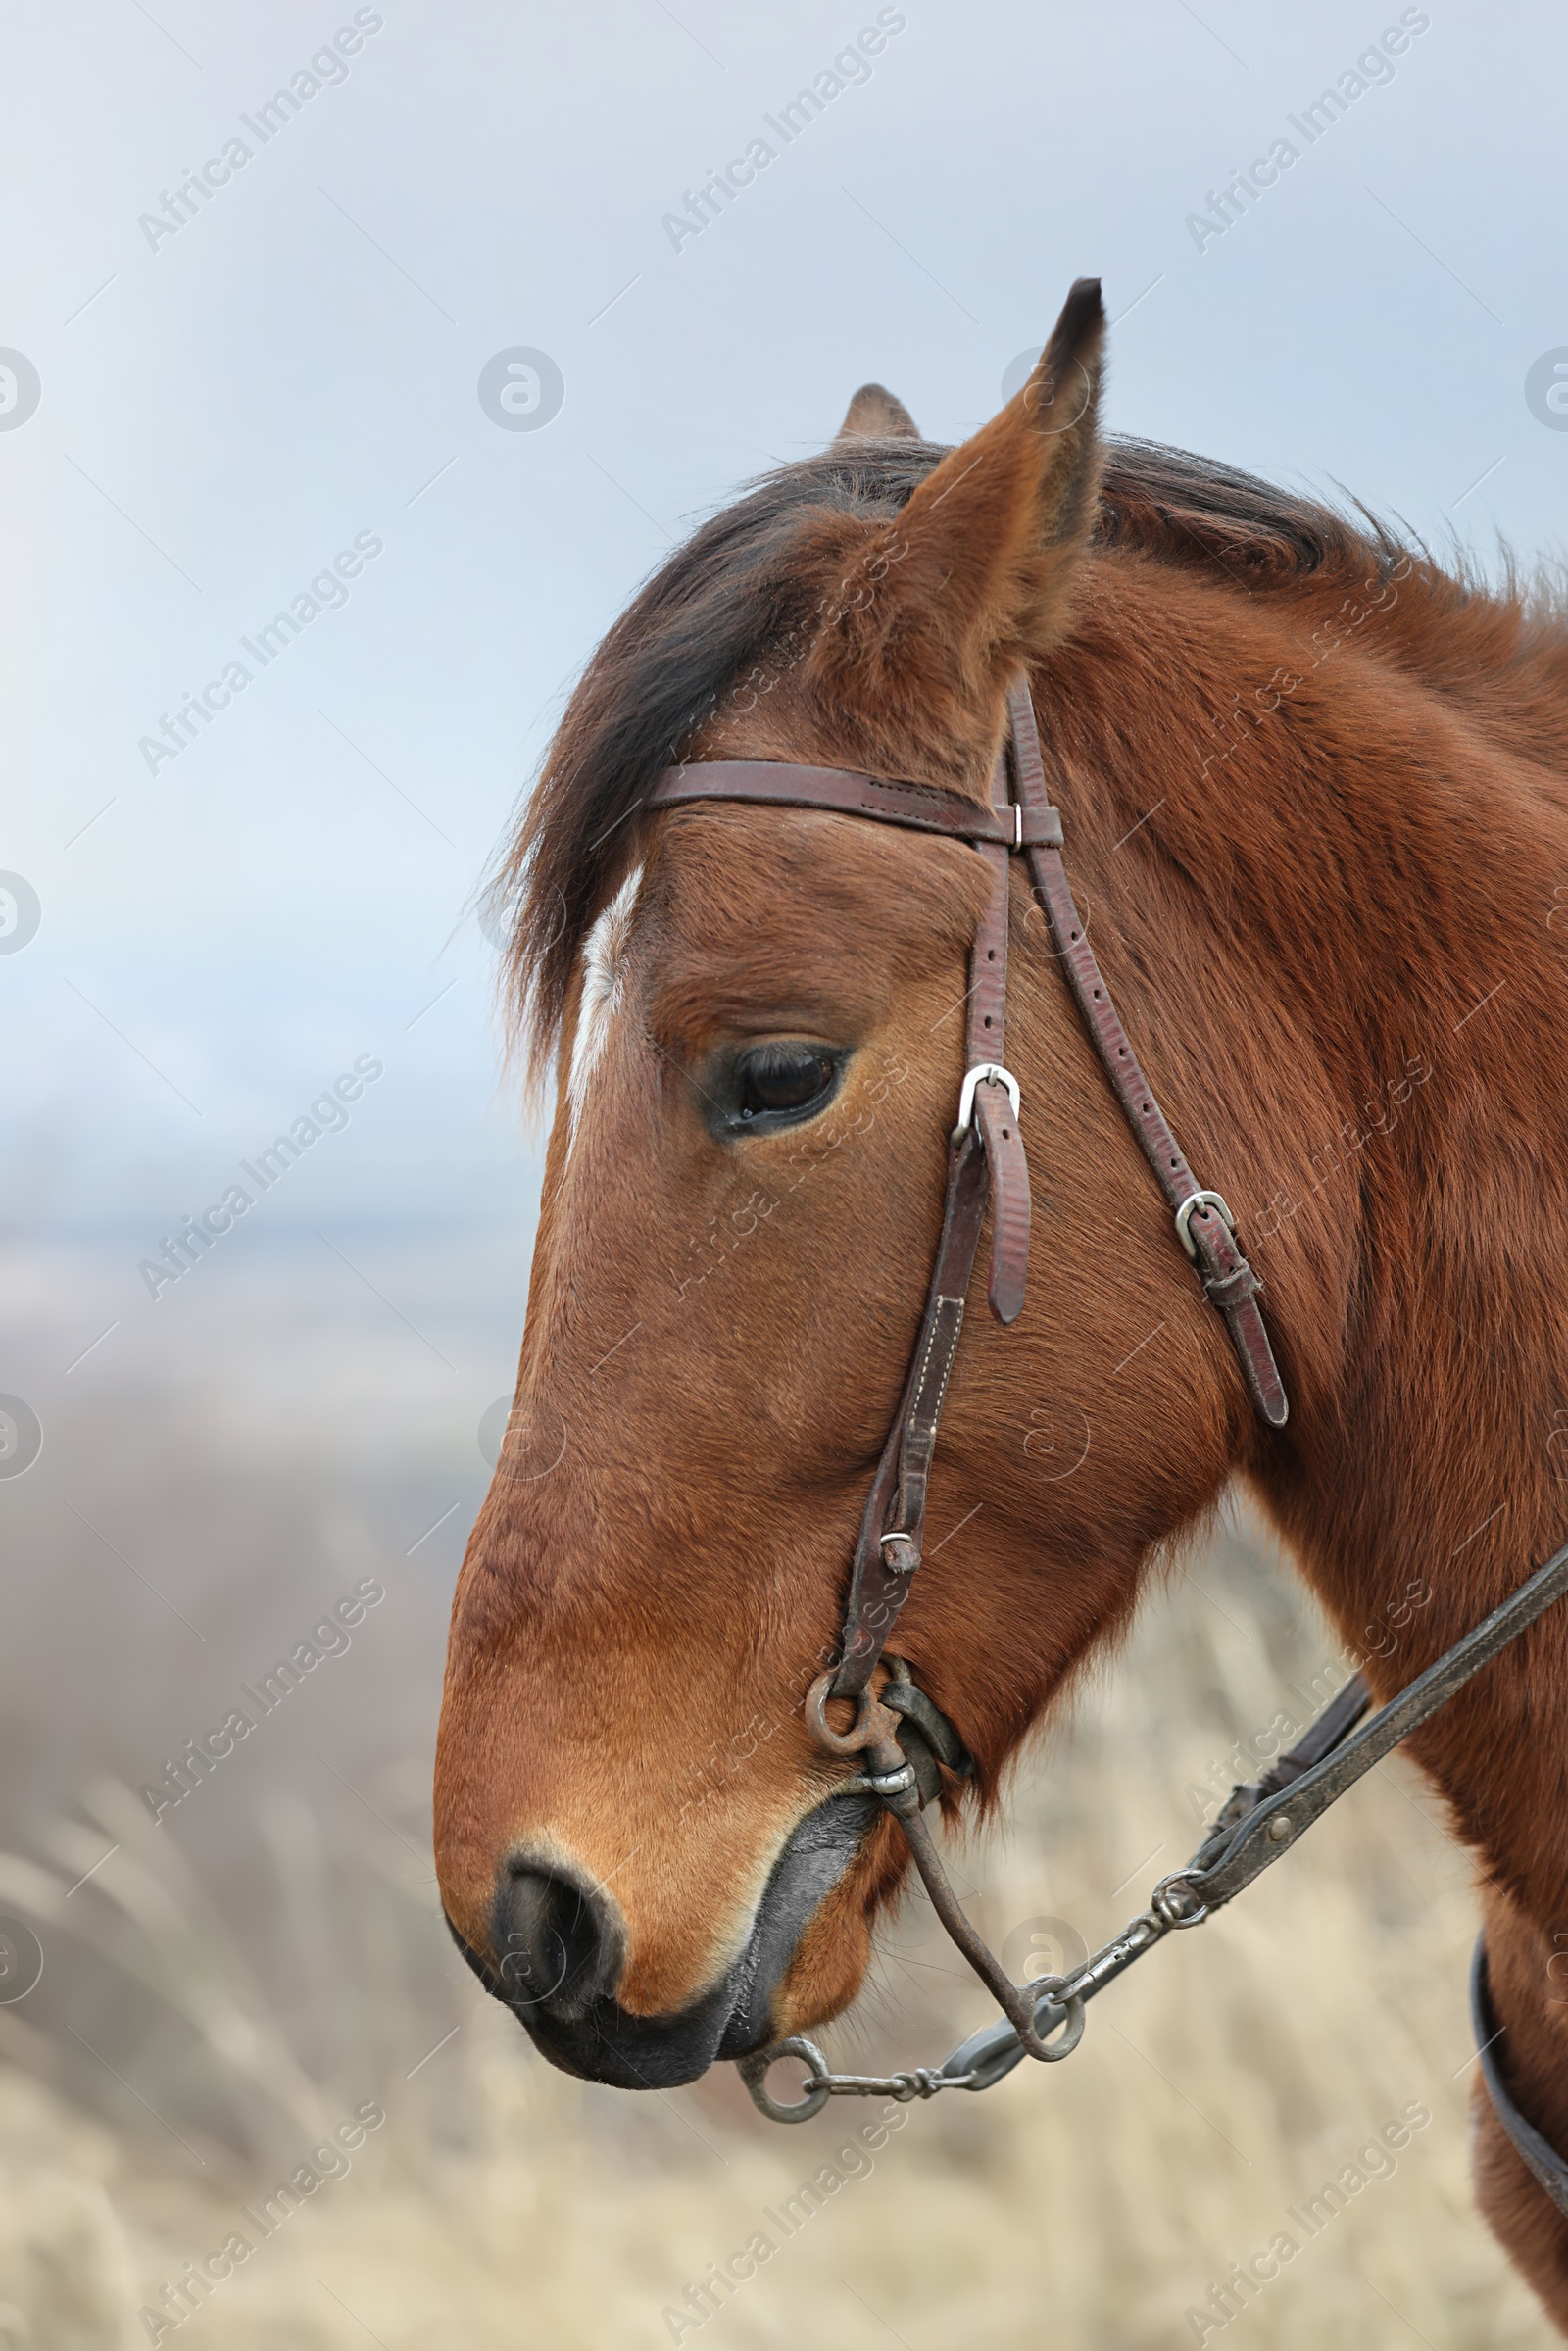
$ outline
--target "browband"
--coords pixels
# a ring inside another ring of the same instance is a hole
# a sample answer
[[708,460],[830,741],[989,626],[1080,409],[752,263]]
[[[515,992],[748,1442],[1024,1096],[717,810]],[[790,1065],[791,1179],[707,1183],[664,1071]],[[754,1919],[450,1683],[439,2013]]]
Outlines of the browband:
[[1053,806],[988,808],[938,787],[905,780],[886,780],[853,771],[761,760],[719,760],[669,767],[659,776],[649,800],[652,807],[728,800],[815,808],[861,816],[976,843],[991,843],[1012,850],[1038,846],[1059,846],[1063,838],[1059,811]]

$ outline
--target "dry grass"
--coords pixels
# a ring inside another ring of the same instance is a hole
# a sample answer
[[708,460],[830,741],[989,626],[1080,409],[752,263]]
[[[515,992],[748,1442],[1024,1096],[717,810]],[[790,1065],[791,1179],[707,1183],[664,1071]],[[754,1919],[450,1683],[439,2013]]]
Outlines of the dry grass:
[[[925,2351],[958,2342],[1032,2351],[1042,2342],[1142,2351],[1199,2340],[1189,2313],[1230,2267],[1287,2231],[1300,2250],[1223,2333],[1254,2347],[1522,2351],[1554,2339],[1472,2212],[1466,2178],[1468,1877],[1420,1783],[1398,1764],[1385,1768],[1232,1911],[1168,1944],[1092,2008],[1086,2043],[1068,2064],[911,2110],[875,2158],[786,2239],[773,2212],[875,2111],[841,2105],[788,2132],[754,2118],[729,2069],[693,2090],[642,2101],[567,2082],[540,2064],[446,1950],[418,1857],[389,1841],[381,1868],[334,1844],[298,1800],[273,1801],[255,1842],[299,1963],[284,2003],[247,1956],[242,1935],[123,1791],[100,1784],[44,1859],[0,1859],[0,1908],[29,1913],[50,1950],[79,1950],[77,1984],[94,1982],[92,2046],[159,2114],[155,2122],[103,2067],[101,2119],[88,2123],[44,2086],[60,2027],[0,2013],[0,2346],[100,2351],[148,2340],[135,2306],[222,2241],[238,2216],[362,2098],[381,2100],[386,2126],[185,2323],[177,2339],[217,2351],[490,2350],[586,2351],[666,2343],[686,2287],[762,2229],[778,2249],[688,2341]],[[1079,1705],[1075,1725],[1020,1778],[1009,1830],[960,1854],[977,1917],[1001,1940],[1046,1915],[1098,1941],[1196,1839],[1198,1785],[1234,1739],[1262,1728],[1333,1648],[1251,1537],[1231,1535],[1149,1609],[1131,1649]],[[838,2055],[881,2063],[935,2058],[985,2015],[920,1902],[898,1924],[858,2015],[829,2037]],[[1396,2163],[1310,2237],[1293,2214],[1388,2120],[1417,2102],[1432,2112]],[[65,1888],[112,1838],[122,1852],[67,1900]],[[368,1792],[394,1821],[416,1790],[380,1783]]]

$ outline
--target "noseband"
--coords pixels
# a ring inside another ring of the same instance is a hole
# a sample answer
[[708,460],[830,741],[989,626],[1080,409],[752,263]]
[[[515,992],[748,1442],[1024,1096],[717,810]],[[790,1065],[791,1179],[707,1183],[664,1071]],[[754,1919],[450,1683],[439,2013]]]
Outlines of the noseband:
[[[887,1645],[920,1562],[929,1473],[987,1206],[991,1209],[990,1311],[1008,1326],[1024,1306],[1031,1208],[1018,1082],[1004,1063],[1011,857],[1022,855],[1063,976],[1111,1089],[1167,1200],[1178,1242],[1227,1327],[1254,1408],[1271,1430],[1285,1425],[1289,1406],[1233,1215],[1221,1195],[1199,1185],[1137,1061],[1083,926],[1063,868],[1061,816],[1049,796],[1029,683],[1021,674],[1007,690],[1008,732],[994,765],[989,808],[930,785],[788,762],[717,759],[664,769],[649,798],[652,808],[732,802],[808,808],[860,817],[968,843],[990,867],[990,894],[970,950],[965,1066],[950,1147],[943,1222],[921,1324],[897,1410],[867,1497],[855,1553],[837,1664],[815,1680],[805,1702],[808,1724],[823,1751],[860,1764],[835,1792],[872,1792],[896,1816],[943,1926],[998,2001],[1006,2020],[978,2032],[942,2065],[876,2078],[832,2073],[816,2044],[798,2035],[738,2062],[755,2102],[773,2121],[804,2121],[835,2094],[928,2097],[945,2088],[988,2088],[1027,2055],[1052,2063],[1070,2054],[1083,2034],[1085,2002],[1171,1931],[1200,1924],[1272,1864],[1324,1810],[1434,1712],[1568,1588],[1568,1545],[1369,1721],[1370,1691],[1358,1674],[1260,1782],[1237,1787],[1193,1861],[1156,1886],[1148,1910],[1072,1973],[1015,1985],[961,1912],[921,1811],[952,1774],[973,1773],[960,1739]],[[1539,2139],[1488,2073],[1495,2110],[1547,2190],[1568,2212],[1568,2167],[1538,2141],[1557,2173],[1551,2180],[1514,2126]],[[806,2065],[805,2096],[781,2103],[766,2088],[768,2069],[787,2056]],[[827,1719],[831,1699],[855,1700],[856,1721],[842,1733]],[[1484,1955],[1477,1945],[1477,2016],[1488,2014]],[[869,1686],[880,1662],[888,1677],[878,1692]]]

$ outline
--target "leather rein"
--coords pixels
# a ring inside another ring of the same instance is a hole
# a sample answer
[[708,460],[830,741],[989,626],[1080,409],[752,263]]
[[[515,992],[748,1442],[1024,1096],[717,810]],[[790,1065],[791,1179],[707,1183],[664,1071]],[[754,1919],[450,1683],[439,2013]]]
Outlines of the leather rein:
[[[867,818],[968,843],[988,863],[991,891],[969,954],[964,1075],[950,1142],[943,1220],[928,1294],[903,1393],[867,1497],[853,1562],[837,1663],[812,1683],[806,1719],[824,1752],[860,1764],[833,1792],[875,1794],[897,1819],[943,1926],[997,2000],[1004,2018],[971,2036],[941,2065],[877,2077],[836,2074],[811,2040],[795,2035],[737,2062],[756,2105],[775,2122],[804,2122],[836,2094],[926,2098],[945,2088],[986,2089],[1027,2056],[1054,2063],[1077,2047],[1085,2027],[1085,2003],[1170,1932],[1200,1925],[1281,1856],[1319,1816],[1568,1589],[1568,1544],[1370,1720],[1371,1691],[1356,1674],[1291,1750],[1254,1784],[1238,1785],[1192,1861],[1157,1884],[1146,1911],[1072,1972],[1014,1984],[963,1914],[921,1811],[943,1791],[945,1771],[961,1780],[975,1768],[956,1733],[887,1646],[921,1558],[929,1472],[988,1205],[991,1213],[990,1311],[1008,1326],[1024,1306],[1031,1210],[1018,1084],[1004,1060],[1011,857],[1022,855],[1061,970],[1109,1085],[1165,1197],[1181,1247],[1228,1330],[1254,1408],[1270,1429],[1285,1425],[1289,1404],[1257,1300],[1259,1289],[1223,1196],[1199,1185],[1135,1057],[1074,902],[1062,859],[1062,817],[1050,798],[1029,684],[1021,673],[1007,690],[1008,731],[993,769],[989,808],[932,785],[786,762],[719,759],[665,768],[650,794],[650,808],[736,802],[801,808]],[[1568,2214],[1568,2168],[1511,2103],[1489,2046],[1482,2050],[1484,2077],[1497,2116],[1546,2193]],[[1484,1947],[1478,1941],[1471,1990],[1478,2041],[1493,2038]],[[766,2087],[770,2067],[788,2057],[806,2067],[802,2097],[780,2102]],[[854,1726],[838,1733],[825,1711],[831,1698],[856,1701]],[[870,1687],[879,1662],[888,1676],[879,1691]]]

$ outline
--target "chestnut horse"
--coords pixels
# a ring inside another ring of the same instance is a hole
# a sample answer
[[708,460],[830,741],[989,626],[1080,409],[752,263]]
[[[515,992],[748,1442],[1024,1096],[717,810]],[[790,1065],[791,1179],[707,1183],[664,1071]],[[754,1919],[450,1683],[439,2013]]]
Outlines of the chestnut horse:
[[[934,1551],[901,1617],[897,1647],[975,1757],[977,1802],[1087,1658],[1126,1628],[1150,1564],[1243,1481],[1348,1641],[1372,1620],[1406,1628],[1364,1668],[1381,1702],[1477,1622],[1568,1532],[1568,1326],[1557,1298],[1568,1232],[1568,1082],[1557,1059],[1568,935],[1568,633],[1545,600],[1446,575],[1423,550],[1205,461],[1097,434],[1102,313],[1087,288],[1023,392],[957,450],[924,444],[899,402],[868,386],[824,455],[784,467],[695,533],[613,626],[572,698],[498,887],[520,902],[511,958],[514,1009],[556,1098],[514,1410],[456,1592],[437,1766],[435,1846],[446,1912],[467,1956],[557,2065],[624,2087],[673,2084],[840,2013],[862,1984],[874,1921],[908,1864],[893,1823],[808,1737],[801,1702],[838,1640],[848,1561],[923,1308],[962,1064],[966,960],[990,872],[966,845],[813,809],[733,805],[650,810],[650,787],[671,759],[783,759],[928,782],[987,805],[1010,677],[1027,670],[1080,904],[1129,1035],[1193,1163],[1236,1207],[1292,1407],[1283,1430],[1264,1427],[1091,1051],[1018,859],[1012,872],[1009,1040],[1036,1197],[1027,1305],[1010,1331],[976,1313],[957,1351],[931,1487]],[[1548,1968],[1568,1921],[1568,1612],[1551,1609],[1410,1742],[1478,1864],[1502,2069],[1515,2100],[1554,2147],[1568,2149],[1568,2022]],[[1477,2094],[1476,2185],[1496,2234],[1568,2330],[1568,2229]]]

